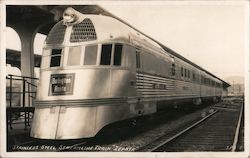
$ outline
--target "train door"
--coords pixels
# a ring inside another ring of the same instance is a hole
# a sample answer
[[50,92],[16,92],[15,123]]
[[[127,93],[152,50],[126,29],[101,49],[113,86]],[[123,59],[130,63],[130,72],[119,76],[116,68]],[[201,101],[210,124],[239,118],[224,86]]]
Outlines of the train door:
[[202,98],[202,83],[203,85],[202,80],[202,74],[200,70],[199,73],[199,88],[200,86],[199,91],[200,98]]
[[140,48],[136,48],[136,68],[138,71],[141,67],[141,63],[140,56],[141,51]]
[[136,94],[136,64],[135,66],[136,60],[135,49],[131,46],[127,44],[121,43],[117,43],[113,44],[111,74],[111,86],[110,97],[134,97]]
[[141,54],[141,50],[140,47],[136,47],[136,52],[135,50],[136,56],[136,78],[137,92],[137,96],[140,97],[141,95],[140,91],[139,90],[139,89],[143,89],[143,74],[141,72],[142,65],[141,60],[141,56],[140,58]]
[[170,68],[170,73],[169,74],[171,77],[172,78],[170,86],[174,87],[174,94],[178,94],[178,87],[179,87],[178,83],[176,79],[176,62],[174,57],[172,55],[170,59],[171,60],[170,65],[171,63]]

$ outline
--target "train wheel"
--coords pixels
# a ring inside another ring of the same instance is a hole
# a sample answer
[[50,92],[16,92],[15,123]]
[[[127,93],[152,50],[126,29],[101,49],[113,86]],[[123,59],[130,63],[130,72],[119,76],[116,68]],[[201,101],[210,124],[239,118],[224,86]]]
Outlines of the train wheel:
[[201,102],[201,98],[195,98],[194,100],[193,98],[193,103],[196,107],[197,106],[201,105],[202,101]]

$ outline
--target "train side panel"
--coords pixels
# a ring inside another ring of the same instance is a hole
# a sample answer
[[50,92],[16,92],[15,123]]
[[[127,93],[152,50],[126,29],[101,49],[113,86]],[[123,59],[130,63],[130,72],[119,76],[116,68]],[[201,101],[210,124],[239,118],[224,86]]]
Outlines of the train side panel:
[[221,94],[221,88],[216,88],[210,85],[212,77],[204,72],[198,67],[166,51],[156,42],[128,26],[115,19],[101,15],[84,15],[69,7],[65,12],[66,18],[56,24],[52,29],[47,38],[42,62],[41,77],[38,89],[35,114],[32,124],[31,136],[44,139],[74,139],[92,137],[105,126],[112,123],[126,119],[154,113],[158,110],[167,106],[173,106],[177,102],[195,101],[197,104],[201,98],[210,98]]

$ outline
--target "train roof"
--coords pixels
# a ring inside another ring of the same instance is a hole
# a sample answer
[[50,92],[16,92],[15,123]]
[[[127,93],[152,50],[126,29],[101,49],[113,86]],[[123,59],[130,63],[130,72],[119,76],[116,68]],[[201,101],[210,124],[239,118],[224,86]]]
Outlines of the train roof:
[[[38,18],[36,17],[47,17],[50,19],[55,19],[51,22],[46,25],[39,30],[39,33],[45,34],[47,35],[52,26],[60,19],[60,15],[59,14],[63,12],[66,8],[71,7],[75,8],[75,9],[84,14],[90,14],[103,15],[111,17],[116,19],[131,28],[148,38],[160,45],[162,48],[170,54],[179,58],[188,63],[214,77],[223,82],[223,86],[225,87],[229,87],[231,85],[226,82],[211,73],[199,66],[182,56],[158,41],[148,36],[134,27],[118,17],[109,12],[103,8],[97,5],[42,5],[32,6],[28,5],[18,6],[9,5],[6,10],[8,14],[5,14],[8,16],[6,21],[8,25],[17,22],[14,20],[18,19],[22,19],[24,21],[28,21],[33,20]],[[57,13],[55,17],[55,10],[58,11],[58,16]],[[10,54],[8,51],[7,55]],[[18,18],[15,16],[19,16]],[[22,15],[25,14],[25,16]]]
[[[103,17],[107,17],[104,21],[98,16],[92,14],[88,14],[84,13],[77,9],[78,10],[74,13],[77,14],[78,14],[79,19],[76,21],[82,21],[84,18],[91,17],[91,20],[95,20],[92,22],[96,24],[99,26],[108,23],[113,25],[111,26],[118,26],[119,30],[113,31],[114,34],[115,32],[115,36],[119,37],[123,36],[124,32],[126,34],[130,33],[130,34],[135,36],[139,35],[142,40],[145,40],[150,43],[154,46],[160,48],[171,55],[178,58],[195,67],[206,73],[211,76],[217,79],[223,83],[223,87],[227,88],[228,86],[229,88],[230,84],[226,82],[209,72],[203,68],[192,62],[186,58],[182,56],[173,50],[166,46],[160,42],[156,40],[142,32],[123,20],[116,16],[112,14],[100,7],[102,10],[99,15],[103,15]],[[106,34],[103,30],[102,32],[102,27],[99,27],[97,33],[98,31],[100,36],[101,35],[104,39],[110,36],[110,34]],[[117,23],[108,18],[109,17],[116,19],[116,20],[121,23]],[[112,30],[117,27],[114,27],[110,28]],[[69,9],[70,13],[71,12],[69,7],[66,11]],[[121,32],[122,30],[122,34]]]
[[95,27],[95,31],[100,41],[108,39],[113,40],[119,40],[126,41],[139,46],[144,47],[148,47],[150,44],[150,48],[153,49],[161,50],[161,53],[164,54],[165,50],[156,42],[149,38],[133,28],[127,25],[125,25],[120,21],[109,16],[104,15],[97,15],[85,14],[80,18],[84,19],[86,18],[90,18]]
[[167,47],[160,43],[158,44],[161,45],[162,48],[169,53],[179,58],[188,63],[201,70],[205,72],[215,78],[221,81],[222,81],[223,85],[223,87],[227,87],[226,88],[230,86],[231,86],[231,85],[218,77],[214,75],[208,71],[194,63],[186,58],[177,53],[171,49]]
[[137,29],[133,26],[126,22],[120,18],[110,13],[104,9],[100,7],[100,8],[104,10],[103,11],[106,16],[109,16],[114,18],[121,22],[130,27],[144,36],[148,38],[153,41],[159,45],[167,52],[176,57],[181,59],[182,60],[199,69],[205,72],[215,78],[221,81],[222,81],[223,85],[223,87],[227,88],[227,87],[231,86],[231,85],[218,77],[208,71],[191,61],[179,54],[173,50],[166,46],[160,42],[149,36],[141,31]]

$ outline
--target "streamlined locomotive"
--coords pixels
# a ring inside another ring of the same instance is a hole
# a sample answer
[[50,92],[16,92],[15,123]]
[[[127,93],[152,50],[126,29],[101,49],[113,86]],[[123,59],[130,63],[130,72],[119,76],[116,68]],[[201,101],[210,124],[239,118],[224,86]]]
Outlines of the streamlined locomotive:
[[156,42],[134,29],[114,18],[101,15],[88,15],[82,14],[72,8],[67,8],[63,15],[63,20],[57,23],[50,31],[44,45],[40,76],[40,81],[38,87],[34,118],[32,123],[31,136],[36,138],[45,139],[74,139],[92,137],[105,126],[111,123],[131,118],[154,113],[169,105],[183,101],[191,101],[195,104],[200,104],[203,100],[208,99],[219,100],[222,95],[222,80],[194,64],[176,56],[168,52]]

